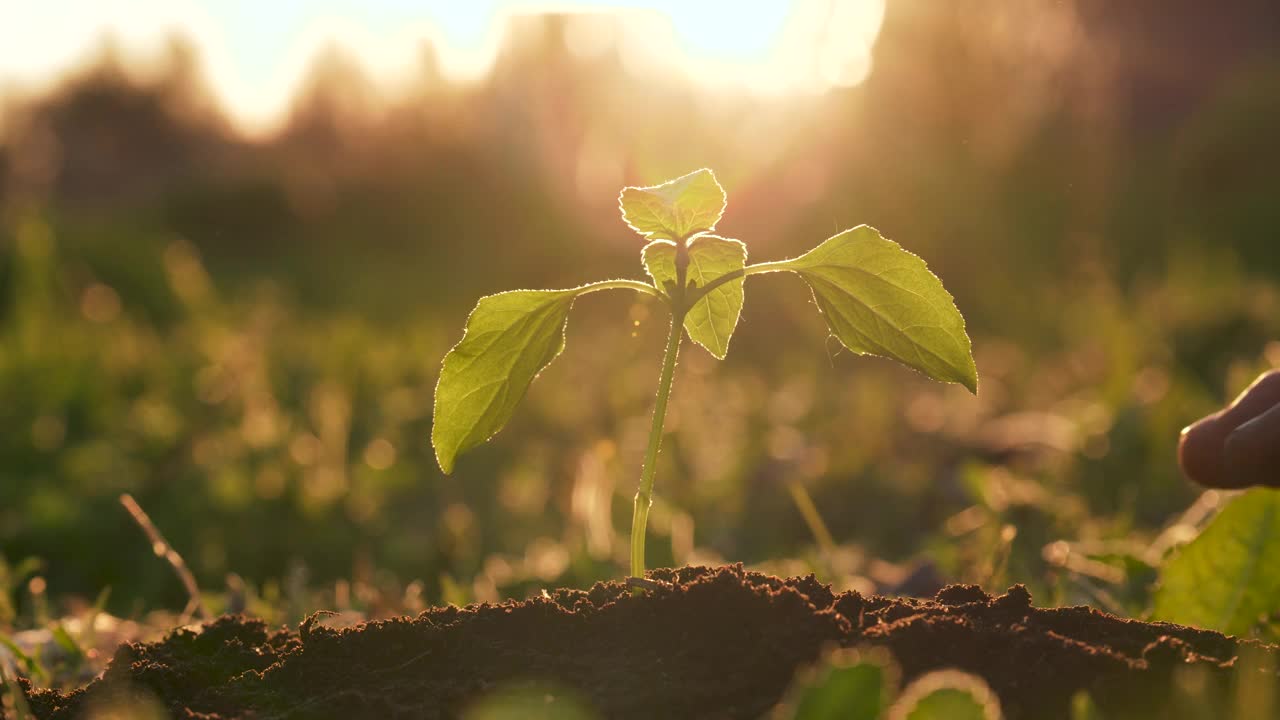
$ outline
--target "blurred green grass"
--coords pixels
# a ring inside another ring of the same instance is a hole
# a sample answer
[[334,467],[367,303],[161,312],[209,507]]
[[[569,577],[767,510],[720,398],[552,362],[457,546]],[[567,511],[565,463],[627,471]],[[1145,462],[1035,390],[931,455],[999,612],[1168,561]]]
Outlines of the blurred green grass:
[[[424,596],[438,602],[459,583],[465,597],[492,598],[616,576],[664,320],[653,303],[616,297],[581,303],[570,323],[569,351],[540,378],[513,424],[446,479],[434,464],[428,443],[435,365],[458,333],[465,309],[420,308],[390,322],[300,304],[270,285],[225,291],[185,240],[161,242],[113,277],[44,215],[32,212],[9,226],[4,261],[7,295],[0,356],[0,386],[5,388],[0,507],[6,559],[40,556],[51,595],[113,589],[113,604],[182,605],[182,589],[115,501],[132,492],[211,591],[232,572],[261,589],[305,570],[307,583],[420,579]],[[1040,288],[1045,296],[1076,295],[1059,306],[1055,327],[1018,327],[978,314],[976,341],[983,390],[977,400],[884,363],[832,351],[799,283],[753,282],[743,327],[727,362],[690,349],[682,362],[661,474],[652,565],[734,559],[817,570],[853,586],[895,578],[875,562],[929,562],[943,578],[994,583],[1021,581],[1061,593],[1067,586],[1042,551],[1056,541],[1148,540],[1196,497],[1172,461],[1179,427],[1224,397],[1210,381],[1222,366],[1235,387],[1276,358],[1277,290],[1224,256],[1185,255],[1163,273],[1126,290],[1100,271],[1064,286]],[[805,484],[844,554],[824,558],[789,498],[788,483]]]
[[[286,621],[322,605],[379,615],[432,603],[488,600],[619,576],[666,318],[647,300],[593,295],[573,310],[566,352],[536,383],[510,426],[444,478],[428,446],[435,371],[477,297],[506,288],[569,286],[600,277],[640,276],[639,249],[616,218],[616,184],[667,177],[710,164],[727,180],[731,204],[720,231],[747,242],[754,260],[779,259],[863,221],[928,259],[968,318],[982,381],[977,400],[880,361],[837,352],[801,283],[777,276],[751,279],[742,324],[724,363],[693,347],[681,358],[652,519],[650,566],[743,560],[781,573],[814,572],[847,588],[924,593],[943,580],[1030,585],[1040,603],[1087,602],[1131,615],[1144,612],[1154,562],[1203,518],[1173,460],[1178,431],[1280,360],[1280,266],[1271,137],[1280,91],[1267,59],[1172,93],[1176,112],[1154,113],[1141,92],[1099,95],[1044,78],[1006,89],[1009,75],[985,64],[1008,50],[949,12],[921,14],[907,1],[892,6],[867,86],[769,111],[776,132],[725,133],[765,112],[758,103],[663,86],[661,98],[688,111],[657,119],[644,110],[657,90],[604,65],[574,65],[554,43],[511,56],[480,89],[437,88],[382,124],[357,124],[323,103],[303,108],[276,140],[247,142],[209,120],[181,115],[186,87],[132,85],[108,71],[83,77],[34,113],[29,124],[67,147],[61,174],[30,192],[15,183],[0,200],[0,556],[11,565],[39,557],[43,592],[5,581],[0,626],[30,624],[49,597],[66,611],[110,586],[113,613],[186,605],[183,589],[116,501],[130,492],[187,560],[215,608],[246,608]],[[581,182],[585,138],[615,150],[616,183]],[[812,496],[837,546],[820,547],[791,498],[797,483]],[[1102,76],[1151,91],[1144,58]],[[159,136],[168,152],[139,170],[108,159],[143,157]],[[1100,69],[1082,65],[1060,70],[1085,88]],[[1022,116],[1005,94],[1043,99]],[[94,155],[94,139],[105,133],[115,154]],[[564,83],[559,95],[537,83],[547,76]]]

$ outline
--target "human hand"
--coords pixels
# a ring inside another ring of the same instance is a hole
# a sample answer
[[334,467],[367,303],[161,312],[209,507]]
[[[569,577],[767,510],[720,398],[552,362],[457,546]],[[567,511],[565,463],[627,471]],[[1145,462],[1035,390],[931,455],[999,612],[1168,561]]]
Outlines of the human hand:
[[1280,368],[1263,374],[1227,407],[1190,425],[1182,431],[1178,449],[1178,459],[1184,473],[1192,480],[1209,488],[1236,489],[1256,485],[1280,487]]

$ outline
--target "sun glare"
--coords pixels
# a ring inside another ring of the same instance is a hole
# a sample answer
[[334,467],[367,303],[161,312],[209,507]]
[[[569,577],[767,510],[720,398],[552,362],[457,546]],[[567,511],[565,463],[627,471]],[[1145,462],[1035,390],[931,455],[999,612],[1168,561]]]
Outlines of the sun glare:
[[[884,0],[796,0],[768,3],[577,1],[498,0],[476,1],[337,0],[323,4],[251,2],[244,0],[52,0],[5,11],[5,16],[19,21],[0,24],[0,92],[37,90],[93,58],[108,43],[130,67],[145,73],[176,33],[191,40],[199,50],[210,87],[247,129],[264,129],[279,121],[318,52],[338,47],[357,60],[379,88],[391,93],[421,70],[427,41],[432,45],[441,72],[452,82],[470,82],[483,78],[495,60],[512,17],[543,11],[576,14],[566,38],[572,52],[589,59],[615,47],[628,73],[686,79],[705,88],[764,94],[815,92],[859,83],[870,70],[871,51],[884,15]],[[593,22],[616,12],[616,22]]]

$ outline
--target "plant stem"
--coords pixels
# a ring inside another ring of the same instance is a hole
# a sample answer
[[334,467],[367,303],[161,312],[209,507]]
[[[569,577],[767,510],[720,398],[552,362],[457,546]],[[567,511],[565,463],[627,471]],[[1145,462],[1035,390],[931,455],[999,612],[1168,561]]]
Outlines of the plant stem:
[[744,268],[744,275],[750,275],[764,273],[778,272],[791,269],[790,264],[794,259],[787,260],[763,262],[750,265]]
[[634,498],[631,538],[631,576],[643,578],[645,570],[645,543],[648,515],[652,500],[657,461],[662,439],[664,422],[680,345],[683,338],[684,307],[677,301],[672,303],[671,325],[660,376],[647,449],[638,490]]
[[665,299],[664,295],[653,286],[636,280],[618,279],[591,283],[577,288],[580,294],[585,294],[602,290],[613,289],[630,289],[659,298]]
[[792,269],[789,264],[791,260],[784,260],[759,263],[747,266],[741,270],[732,271],[708,283],[704,286],[690,290],[686,296],[686,306],[691,306],[703,297],[724,284],[749,275],[784,271]]

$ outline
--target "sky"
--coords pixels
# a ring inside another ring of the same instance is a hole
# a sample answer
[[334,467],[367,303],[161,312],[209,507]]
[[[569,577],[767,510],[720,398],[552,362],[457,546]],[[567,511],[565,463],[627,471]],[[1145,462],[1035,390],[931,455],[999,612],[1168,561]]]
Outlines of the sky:
[[317,51],[333,43],[354,53],[375,78],[390,83],[419,65],[424,38],[435,42],[443,70],[458,81],[482,76],[496,49],[504,20],[512,14],[549,10],[579,12],[619,11],[628,13],[626,37],[610,38],[638,64],[668,67],[695,79],[762,92],[810,91],[859,82],[870,69],[870,50],[883,18],[884,0],[666,0],[650,2],[583,0],[247,0],[0,0],[0,90],[32,92],[88,61],[108,37],[140,65],[159,55],[174,30],[196,41],[211,87],[237,118],[249,125],[268,123],[284,111],[290,94]]

